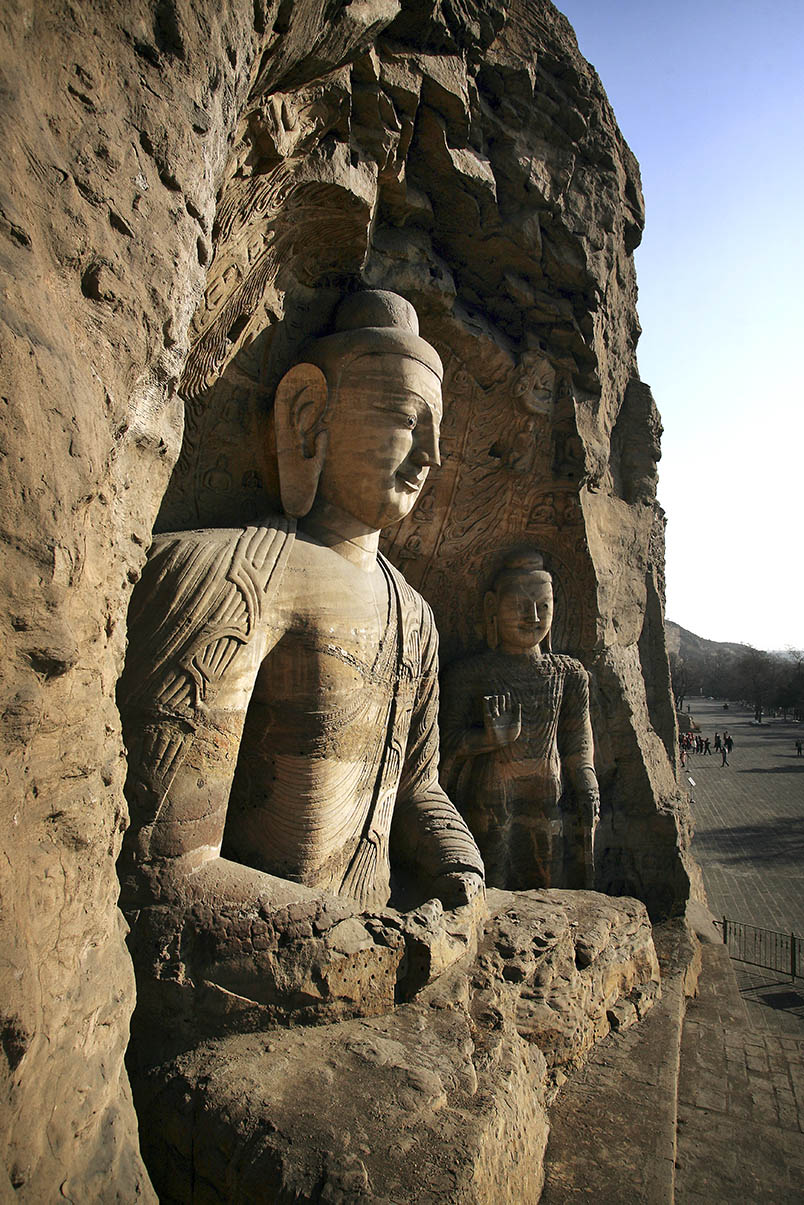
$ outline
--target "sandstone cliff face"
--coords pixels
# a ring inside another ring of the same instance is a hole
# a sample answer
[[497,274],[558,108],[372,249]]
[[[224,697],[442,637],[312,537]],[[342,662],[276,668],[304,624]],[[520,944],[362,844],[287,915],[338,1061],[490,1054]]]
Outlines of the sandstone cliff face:
[[585,661],[597,685],[595,724],[604,801],[600,887],[639,895],[661,913],[686,893],[661,620],[662,525],[654,494],[658,421],[648,389],[637,381],[634,251],[643,221],[638,173],[596,77],[578,54],[568,24],[543,0],[491,10],[471,0],[376,0],[361,5],[315,0],[151,0],[91,5],[11,3],[1,14],[4,73],[0,241],[3,389],[2,723],[4,795],[2,811],[2,1135],[9,1178],[20,1199],[149,1199],[122,1062],[134,985],[116,904],[115,860],[126,815],[122,791],[124,757],[113,693],[124,655],[126,608],[156,521],[163,529],[251,518],[272,503],[271,457],[249,455],[274,382],[307,334],[323,321],[343,288],[358,280],[408,295],[448,366],[444,469],[412,517],[387,540],[387,551],[435,607],[447,660],[479,645],[477,604],[500,555],[519,541],[543,548],[556,574],[561,625],[555,644]]

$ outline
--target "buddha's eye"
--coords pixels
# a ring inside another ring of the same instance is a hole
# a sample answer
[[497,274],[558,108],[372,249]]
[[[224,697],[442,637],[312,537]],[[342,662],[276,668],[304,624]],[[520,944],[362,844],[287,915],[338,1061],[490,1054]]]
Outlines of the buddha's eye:
[[404,425],[410,430],[416,429],[417,423],[417,415],[408,413],[403,416],[404,420]]

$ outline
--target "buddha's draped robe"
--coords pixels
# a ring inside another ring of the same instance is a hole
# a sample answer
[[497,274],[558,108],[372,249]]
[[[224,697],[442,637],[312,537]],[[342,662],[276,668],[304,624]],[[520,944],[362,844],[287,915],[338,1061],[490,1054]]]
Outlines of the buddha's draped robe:
[[[387,561],[381,559],[389,602],[376,655],[364,659],[321,632],[279,632],[276,601],[295,533],[289,520],[273,519],[256,527],[161,535],[155,541],[130,613],[130,652],[120,694],[130,758],[128,793],[133,818],[124,871],[137,895],[137,865],[182,858],[190,870],[222,852],[230,859],[279,876],[346,895],[365,907],[383,906],[389,899],[392,860],[426,883],[447,872],[482,872],[482,863],[470,832],[438,783],[438,729],[437,635],[430,608]],[[272,691],[291,679],[296,686],[285,697]]]
[[[443,755],[442,782],[469,824],[482,853],[488,886],[517,890],[564,885],[565,839],[575,827],[575,815],[567,813],[571,805],[562,777],[562,760],[572,757],[581,769],[594,778],[592,733],[589,718],[589,689],[587,672],[577,659],[554,653],[508,655],[490,650],[457,662],[445,673],[441,717]],[[482,707],[484,696],[509,695],[513,707],[522,706],[522,732],[517,740],[494,751],[467,756],[460,751],[468,731],[483,731]]]

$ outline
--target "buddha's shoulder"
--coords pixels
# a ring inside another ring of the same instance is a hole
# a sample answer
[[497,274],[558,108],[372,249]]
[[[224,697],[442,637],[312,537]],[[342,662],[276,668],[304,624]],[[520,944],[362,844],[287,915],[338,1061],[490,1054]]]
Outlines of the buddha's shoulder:
[[174,610],[185,614],[203,613],[216,601],[233,592],[245,597],[250,612],[259,612],[261,600],[281,576],[293,541],[294,522],[282,517],[271,517],[259,523],[237,528],[214,528],[162,533],[155,536],[133,600],[133,614],[137,615],[155,605],[162,615]]
[[542,655],[545,668],[551,667],[562,676],[566,678],[584,682],[588,680],[588,672],[580,661],[566,654],[549,652]]
[[442,673],[446,686],[459,688],[461,683],[479,681],[496,683],[501,676],[505,677],[504,668],[500,663],[500,659],[493,650],[486,649],[466,655],[450,662]]
[[157,687],[166,689],[177,676],[204,676],[208,659],[220,656],[220,665],[228,665],[227,655],[251,640],[271,606],[293,542],[293,523],[283,518],[271,519],[245,527],[161,533],[154,538],[140,581],[135,588],[129,613],[129,654],[123,685],[123,696],[133,701],[142,696],[154,699]]
[[281,516],[269,516],[257,523],[239,527],[221,528],[207,528],[160,533],[155,535],[148,555],[150,561],[171,557],[183,560],[204,553],[213,559],[236,553],[246,561],[257,564],[270,553],[271,548],[288,540],[296,530],[294,521]]

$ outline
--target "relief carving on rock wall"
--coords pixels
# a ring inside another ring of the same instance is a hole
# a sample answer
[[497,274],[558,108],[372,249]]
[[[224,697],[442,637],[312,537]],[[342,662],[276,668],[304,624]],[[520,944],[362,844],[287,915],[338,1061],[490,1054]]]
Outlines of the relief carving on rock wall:
[[391,559],[404,564],[406,575],[429,597],[437,615],[445,663],[481,640],[483,628],[475,584],[487,582],[496,570],[501,557],[517,543],[534,540],[548,553],[555,570],[557,596],[560,600],[557,635],[561,647],[576,650],[593,643],[584,530],[577,481],[555,480],[552,469],[557,374],[544,353],[527,352],[514,365],[498,350],[499,372],[491,377],[486,366],[480,381],[460,359],[435,340],[445,362],[444,394],[448,402],[442,429],[442,463],[422,504],[395,529],[384,534],[382,546]]
[[599,810],[599,792],[594,766],[594,746],[590,718],[588,673],[576,659],[551,651],[554,610],[553,578],[535,548],[510,552],[483,598],[486,650],[455,661],[444,676],[441,712],[442,755],[441,777],[447,791],[466,817],[483,854],[488,885],[518,890],[540,887],[594,887],[594,836]]

